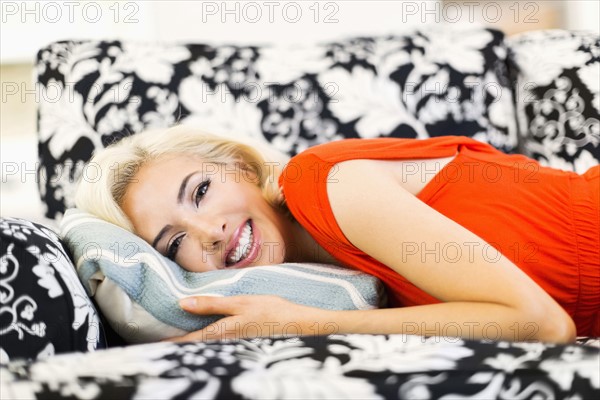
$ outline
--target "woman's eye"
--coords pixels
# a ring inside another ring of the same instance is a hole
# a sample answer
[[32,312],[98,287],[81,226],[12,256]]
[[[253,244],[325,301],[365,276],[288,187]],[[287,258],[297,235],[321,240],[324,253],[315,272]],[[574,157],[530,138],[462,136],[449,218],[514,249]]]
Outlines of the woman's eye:
[[195,192],[194,199],[197,207],[199,203],[207,192],[211,182],[210,179],[206,179],[208,180],[203,181],[197,188]]
[[185,235],[179,235],[168,247],[167,254],[166,256],[173,261],[175,261],[178,249],[184,236]]

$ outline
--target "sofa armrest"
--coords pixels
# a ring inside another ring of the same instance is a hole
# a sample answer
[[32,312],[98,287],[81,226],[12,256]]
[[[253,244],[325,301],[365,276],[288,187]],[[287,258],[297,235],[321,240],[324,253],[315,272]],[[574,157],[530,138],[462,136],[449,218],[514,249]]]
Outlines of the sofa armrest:
[[95,308],[82,286],[67,252],[61,241],[53,231],[45,226],[22,219],[10,218],[1,218],[0,223],[1,246],[0,260],[0,362],[5,363],[16,358],[35,359],[45,358],[58,353],[77,351],[89,351],[106,347],[103,328]]

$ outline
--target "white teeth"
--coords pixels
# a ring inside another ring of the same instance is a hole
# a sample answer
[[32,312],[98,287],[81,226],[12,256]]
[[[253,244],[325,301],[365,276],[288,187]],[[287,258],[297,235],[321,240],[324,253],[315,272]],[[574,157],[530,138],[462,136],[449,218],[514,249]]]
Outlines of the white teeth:
[[241,234],[238,242],[234,250],[230,254],[227,258],[227,263],[234,264],[238,262],[243,258],[247,256],[250,251],[253,237],[250,222],[247,222]]

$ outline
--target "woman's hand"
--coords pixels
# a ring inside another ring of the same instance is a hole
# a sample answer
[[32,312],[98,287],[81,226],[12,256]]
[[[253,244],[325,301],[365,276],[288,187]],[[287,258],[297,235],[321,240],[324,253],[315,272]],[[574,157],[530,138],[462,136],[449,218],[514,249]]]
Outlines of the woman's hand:
[[244,295],[228,297],[219,297],[197,296],[184,299],[179,303],[185,311],[200,315],[225,315],[225,317],[201,330],[182,336],[168,339],[164,341],[179,342],[215,340],[281,336],[286,337],[333,334],[337,332],[337,326],[333,317],[334,312],[296,304],[277,296],[263,295]]

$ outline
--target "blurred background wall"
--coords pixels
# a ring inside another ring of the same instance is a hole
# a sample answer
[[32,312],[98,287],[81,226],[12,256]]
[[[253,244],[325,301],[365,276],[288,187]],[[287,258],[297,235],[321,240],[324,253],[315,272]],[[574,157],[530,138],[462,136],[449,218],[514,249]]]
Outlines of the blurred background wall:
[[[0,216],[20,216],[39,221],[39,200],[35,184],[36,152],[36,98],[32,68],[37,50],[54,40],[75,39],[118,39],[152,41],[190,41],[208,43],[234,43],[275,44],[322,41],[355,35],[371,35],[396,33],[407,27],[424,24],[479,24],[503,30],[508,36],[531,30],[556,28],[600,31],[600,2],[596,0],[534,1],[521,0],[489,1],[458,1],[444,0],[410,1],[403,0],[381,1],[355,0],[317,1],[87,1],[1,1],[0,33],[0,77],[1,83],[0,128],[2,175],[0,199]],[[21,174],[9,173],[15,162],[21,170]]]

